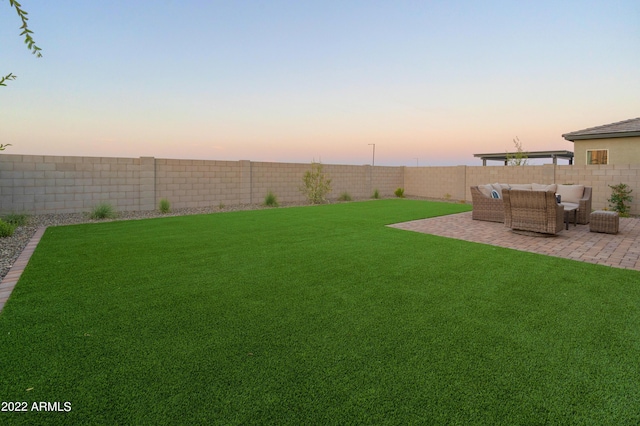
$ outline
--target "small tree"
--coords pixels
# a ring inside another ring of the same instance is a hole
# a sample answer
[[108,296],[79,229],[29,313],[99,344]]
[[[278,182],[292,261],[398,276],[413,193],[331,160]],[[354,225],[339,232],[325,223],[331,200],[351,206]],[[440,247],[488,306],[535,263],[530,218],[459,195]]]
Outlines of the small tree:
[[517,151],[513,154],[506,153],[506,157],[507,161],[507,165],[516,166],[524,166],[528,164],[528,157],[527,152],[524,151],[522,147],[522,143],[520,142],[517,136],[513,141]]
[[299,188],[305,195],[310,203],[315,204],[319,204],[327,202],[325,197],[331,190],[331,179],[327,179],[327,177],[323,171],[321,163],[316,163],[315,161],[311,163],[311,170],[306,171],[303,177],[303,185]]
[[609,204],[612,209],[617,212],[622,217],[629,217],[629,212],[630,208],[628,204],[634,199],[630,194],[633,190],[626,185],[627,184],[621,183],[617,185],[608,185],[612,190],[612,194],[610,199],[608,199]]

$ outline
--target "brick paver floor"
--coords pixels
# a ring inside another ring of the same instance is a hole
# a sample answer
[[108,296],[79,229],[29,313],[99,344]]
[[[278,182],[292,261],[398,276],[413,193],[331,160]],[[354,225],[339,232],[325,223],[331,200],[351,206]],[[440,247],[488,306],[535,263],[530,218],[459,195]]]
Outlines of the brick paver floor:
[[570,225],[568,230],[564,229],[555,236],[547,237],[530,236],[513,233],[501,223],[471,220],[471,212],[456,214],[390,225],[395,228],[475,242],[552,256],[640,271],[640,218],[620,218],[619,234],[591,233],[588,225]]

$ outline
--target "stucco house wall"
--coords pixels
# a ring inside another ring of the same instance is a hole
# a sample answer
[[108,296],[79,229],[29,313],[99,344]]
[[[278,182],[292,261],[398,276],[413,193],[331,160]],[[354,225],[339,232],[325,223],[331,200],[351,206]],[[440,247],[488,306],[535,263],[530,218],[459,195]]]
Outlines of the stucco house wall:
[[563,138],[574,143],[574,164],[579,166],[587,165],[588,156],[586,151],[593,150],[608,150],[608,165],[640,164],[640,117],[613,123],[594,127],[563,134]]
[[608,164],[612,165],[629,164],[640,164],[640,135],[633,137],[623,137],[596,139],[580,140],[574,140],[574,161],[576,165],[586,165],[587,157],[587,150],[608,150]]

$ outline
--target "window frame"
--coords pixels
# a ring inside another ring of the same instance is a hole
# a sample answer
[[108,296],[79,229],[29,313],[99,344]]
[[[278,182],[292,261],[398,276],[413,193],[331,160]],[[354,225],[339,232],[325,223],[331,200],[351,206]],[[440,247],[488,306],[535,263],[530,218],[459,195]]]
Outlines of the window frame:
[[[609,149],[587,149],[586,152],[586,165],[608,165],[609,163]],[[606,162],[602,163],[596,163],[590,162],[590,160],[592,161],[592,155],[589,155],[593,152],[597,152],[599,151],[604,152],[606,157]]]

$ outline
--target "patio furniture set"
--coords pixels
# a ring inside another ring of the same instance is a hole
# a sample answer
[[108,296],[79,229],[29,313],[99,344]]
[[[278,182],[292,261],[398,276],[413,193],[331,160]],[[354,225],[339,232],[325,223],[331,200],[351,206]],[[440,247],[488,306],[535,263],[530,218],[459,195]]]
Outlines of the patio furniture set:
[[555,235],[563,229],[568,230],[570,222],[583,225],[590,224],[590,232],[617,233],[619,228],[619,218],[616,212],[598,210],[593,213],[591,208],[592,196],[592,188],[580,185],[503,184],[496,183],[470,187],[473,205],[472,219],[504,223],[509,228],[516,232],[546,235]]

